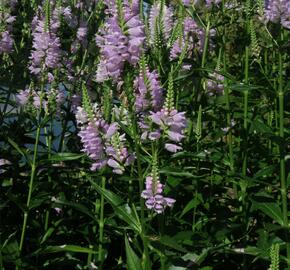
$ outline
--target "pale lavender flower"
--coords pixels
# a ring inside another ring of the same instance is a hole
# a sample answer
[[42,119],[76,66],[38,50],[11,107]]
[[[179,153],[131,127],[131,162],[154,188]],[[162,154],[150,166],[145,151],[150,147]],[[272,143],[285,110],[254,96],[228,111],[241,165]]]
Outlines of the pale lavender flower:
[[183,22],[183,31],[179,37],[174,41],[170,49],[170,60],[173,60],[179,57],[181,53],[185,50],[185,56],[190,57],[195,44],[195,40],[197,37],[198,33],[200,29],[196,23],[192,18],[186,17]]
[[129,10],[125,0],[123,7],[125,24],[126,25],[120,25],[120,19],[117,12],[114,1],[104,1],[108,7],[107,11],[110,16],[106,21],[103,27],[96,36],[96,41],[97,45],[101,50],[101,57],[96,74],[96,79],[99,83],[111,78],[116,82],[117,82],[123,70],[125,62],[129,62],[131,64],[136,65],[139,60],[142,50],[142,46],[144,42],[145,38],[144,26],[137,13],[136,12],[136,5],[131,4]]
[[106,166],[107,162],[107,158],[104,149],[105,149],[105,145],[102,136],[103,132],[104,133],[108,126],[105,122],[104,120],[93,120],[88,123],[88,125],[82,126],[80,131],[78,134],[81,138],[81,142],[83,143],[83,147],[85,147],[81,150],[86,153],[93,161],[91,168],[92,171],[98,170]]
[[61,52],[60,47],[60,40],[57,36],[56,33],[60,25],[59,21],[58,10],[54,10],[53,15],[51,18],[49,26],[46,26],[45,23],[44,16],[40,15],[34,18],[35,29],[33,32],[33,49],[30,56],[31,64],[29,69],[32,74],[38,75],[42,71],[47,71],[50,69],[54,69],[59,67],[60,65]]
[[162,108],[163,100],[163,90],[159,81],[157,71],[150,72],[148,68],[146,66],[145,75],[141,70],[139,77],[136,78],[134,82],[134,86],[136,90],[136,96],[135,103],[136,111],[139,112],[143,112],[143,113],[150,110],[153,111],[157,111]]
[[125,134],[120,134],[118,124],[114,122],[110,124],[106,123],[101,117],[99,111],[95,112],[96,118],[93,120],[88,119],[88,115],[82,107],[78,107],[78,110],[76,114],[77,123],[81,128],[79,135],[84,147],[82,151],[86,153],[93,161],[91,168],[91,170],[99,170],[107,165],[112,168],[113,172],[117,174],[123,174],[125,167],[131,165],[134,161],[135,158],[134,154],[130,153],[126,146]]
[[224,90],[224,76],[221,75],[216,73],[211,74],[209,75],[213,78],[207,81],[207,90],[209,91],[209,95],[215,95],[213,94],[219,95],[217,94],[222,94]]
[[70,28],[76,28],[78,23],[77,17],[73,14],[72,13],[71,7],[67,6],[69,7],[62,8],[61,12],[62,12],[64,18]]
[[31,95],[31,91],[28,89],[24,89],[26,90],[22,90],[16,95],[16,99],[19,104],[23,106],[25,106],[29,101],[29,99]]
[[221,3],[223,1],[219,0],[206,0],[206,6],[208,7],[212,7]]
[[77,122],[78,125],[82,125],[87,124],[88,120],[88,115],[84,108],[80,106],[78,106],[76,111],[75,115]]
[[119,78],[123,69],[125,60],[128,60],[129,56],[127,44],[128,44],[128,38],[123,34],[118,22],[117,18],[110,18],[105,24],[103,31],[105,32],[104,36],[100,35],[97,35],[96,38],[97,45],[101,48],[101,60],[98,66],[96,76],[96,81],[101,82],[111,78],[115,81]]
[[13,40],[9,32],[7,31],[3,31],[5,32],[0,33],[0,54],[5,53],[11,53],[13,48]]
[[13,43],[14,41],[12,37],[12,24],[16,19],[16,17],[15,16],[11,16],[10,13],[1,11],[0,14],[0,23],[1,27],[0,34],[0,54],[6,53],[8,54],[12,52],[13,50]]
[[135,158],[134,154],[131,154],[128,150],[126,146],[126,143],[125,134],[120,135],[119,131],[119,127],[117,123],[112,123],[107,130],[105,137],[107,139],[106,146],[106,150],[105,150],[108,157],[108,165],[112,168],[114,173],[119,174],[123,174],[124,171],[126,166],[130,165],[134,162]]
[[180,38],[176,40],[173,44],[170,50],[170,54],[169,59],[172,60],[173,60],[179,57],[179,56],[185,48],[186,45],[183,39],[184,38]]
[[138,63],[140,56],[142,52],[142,46],[145,39],[145,36],[144,25],[141,21],[139,17],[139,15],[135,15],[126,22],[127,30],[128,34],[129,32],[128,51],[129,55],[128,62],[134,65]]
[[190,0],[184,0],[182,1],[185,6],[189,7],[192,3],[192,1]]
[[[206,36],[205,37],[206,32],[205,29],[201,29],[197,32],[198,40],[197,48],[200,53],[202,53],[204,49],[205,42]],[[214,47],[215,46],[212,40],[212,38],[216,35],[216,31],[214,29],[210,29],[209,34],[209,45],[208,43],[209,50],[212,50]]]
[[[158,177],[147,176],[146,179],[146,189],[142,191],[141,196],[143,198],[146,200],[145,204],[148,209],[152,209],[154,211],[159,214],[163,213],[166,207],[172,207],[175,202],[175,199],[170,198],[162,196],[163,190],[163,186],[160,182]],[[158,178],[156,179],[153,178]]]
[[164,5],[161,14],[161,7],[160,2],[155,2],[152,6],[150,11],[149,20],[150,40],[151,44],[153,44],[157,36],[158,36],[161,32],[165,41],[168,41],[169,37],[173,27],[173,11],[172,7],[168,7]]
[[139,6],[140,1],[138,0],[123,0],[123,7],[124,17],[125,21],[127,21],[134,16],[138,15],[140,10],[140,4]]
[[265,15],[266,21],[270,21],[274,23],[281,23],[282,26],[286,28],[290,29],[290,1],[288,0],[270,0],[266,2],[266,6]]
[[86,47],[87,45],[87,31],[88,31],[87,27],[87,23],[85,22],[81,22],[81,23],[77,31],[77,37],[78,41],[82,44],[83,47]]
[[182,147],[179,146],[175,144],[174,144],[169,143],[165,144],[165,149],[170,152],[175,153],[183,149],[182,148]]
[[166,151],[167,150],[171,152],[176,152],[182,149],[178,144],[185,138],[184,131],[185,133],[186,123],[185,112],[178,112],[178,111],[174,109],[170,111],[168,111],[165,109],[161,109],[160,111],[156,112],[151,112],[150,118],[153,123],[157,125],[162,132],[163,132],[167,139],[170,143],[165,144]]
[[1,158],[0,161],[0,166],[11,165],[12,164],[9,160]]
[[6,171],[5,168],[5,167],[10,165],[12,164],[9,160],[1,158],[0,161],[0,174],[4,173]]
[[71,108],[72,112],[76,113],[77,111],[78,106],[82,105],[81,104],[81,96],[77,94],[75,94],[71,96]]

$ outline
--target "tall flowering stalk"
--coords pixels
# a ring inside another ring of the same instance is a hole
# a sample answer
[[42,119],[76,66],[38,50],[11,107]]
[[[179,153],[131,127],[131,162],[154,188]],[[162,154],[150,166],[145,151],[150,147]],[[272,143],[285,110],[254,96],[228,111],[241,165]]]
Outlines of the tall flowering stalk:
[[149,117],[153,124],[154,124],[159,128],[148,134],[149,138],[153,141],[159,139],[162,135],[166,141],[165,145],[165,149],[170,152],[174,153],[183,149],[180,144],[185,137],[185,130],[187,123],[185,116],[185,112],[178,112],[174,107],[174,89],[172,71],[169,75],[169,80],[167,93],[165,102],[162,109],[156,112],[151,112]]
[[[40,106],[38,112],[37,110],[38,118],[35,141],[33,153],[33,157],[32,161],[30,165],[31,165],[30,179],[28,187],[28,192],[26,204],[26,208],[24,212],[24,214],[21,232],[21,236],[19,246],[19,252],[21,255],[25,239],[27,227],[28,217],[30,209],[34,182],[36,177],[37,166],[38,152],[38,148],[40,137],[41,127],[42,129],[41,124],[42,106]],[[44,83],[42,79],[41,87],[41,91],[39,103],[42,104],[42,99],[43,95],[42,94],[44,90]],[[17,270],[19,269],[19,265],[17,263],[15,269]]]
[[163,213],[167,206],[168,207],[172,207],[176,200],[168,197],[164,197],[162,193],[163,193],[164,186],[160,181],[158,172],[157,161],[157,155],[156,153],[153,155],[152,170],[151,174],[146,177],[146,189],[142,191],[141,196],[141,197],[145,199],[145,204],[148,209],[152,210],[158,214],[159,214]]
[[[281,193],[282,207],[283,219],[284,227],[287,228],[289,227],[288,210],[287,182],[286,177],[285,156],[285,152],[284,145],[280,142],[279,148],[280,174]],[[279,135],[283,141],[285,137],[284,132],[284,97],[285,93],[284,93],[283,62],[283,55],[281,51],[279,51],[278,58],[279,64],[278,62],[279,72],[278,83],[277,88],[279,112]],[[287,244],[286,242],[287,258],[287,269],[290,270],[290,249],[289,236],[286,231],[286,236]],[[280,36],[281,42],[284,39],[283,32],[281,29]]]
[[140,75],[134,81],[134,88],[136,89],[135,106],[137,113],[147,114],[150,110],[157,111],[161,108],[164,101],[163,98],[163,93],[164,91],[159,80],[157,71],[150,72],[149,68],[146,64],[144,59],[142,59],[141,64]]
[[60,45],[60,40],[57,36],[57,32],[60,26],[59,18],[60,10],[55,8],[51,13],[51,5],[49,0],[46,0],[46,14],[41,13],[41,7],[39,7],[38,14],[34,17],[33,22],[33,49],[30,57],[31,63],[29,67],[30,72],[35,75],[39,75],[44,72],[48,72],[48,78],[52,81],[53,79],[52,70],[60,67],[61,52]]
[[141,56],[143,43],[145,39],[144,25],[139,16],[139,8],[138,1],[134,1],[130,4],[127,0],[122,3],[121,1],[106,1],[108,17],[105,22],[104,26],[96,36],[96,41],[97,45],[100,49],[101,58],[96,73],[96,79],[98,82],[102,82],[111,78],[115,82],[119,80],[125,64],[127,62],[135,66],[138,62]]
[[164,40],[166,42],[165,43],[169,40],[170,36],[173,26],[173,9],[172,7],[168,7],[165,5],[165,1],[158,1],[153,4],[150,10],[149,20],[149,24],[150,38],[149,40],[150,44],[154,45],[160,39]]
[[99,170],[107,166],[111,167],[114,173],[119,174],[123,174],[125,167],[131,165],[134,161],[134,154],[129,152],[126,146],[125,134],[120,134],[118,124],[115,122],[108,124],[104,118],[100,110],[94,110],[91,105],[86,90],[83,89],[83,101],[84,107],[78,107],[77,109],[76,116],[77,122],[80,128],[79,135],[83,144],[83,150],[93,162],[91,166],[91,171]]

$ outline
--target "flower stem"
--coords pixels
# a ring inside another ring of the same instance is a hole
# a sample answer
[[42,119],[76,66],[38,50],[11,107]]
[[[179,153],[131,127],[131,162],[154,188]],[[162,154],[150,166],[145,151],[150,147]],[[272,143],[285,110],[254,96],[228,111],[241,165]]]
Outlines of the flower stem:
[[[34,148],[33,161],[31,166],[31,170],[29,186],[29,190],[26,204],[26,208],[24,212],[23,224],[22,225],[21,237],[19,247],[19,253],[21,254],[23,247],[25,235],[26,234],[27,224],[29,211],[31,198],[32,194],[34,179],[35,181],[36,171],[36,166],[38,150],[38,146],[40,135],[41,127],[39,122],[37,127],[35,143]],[[19,269],[17,265],[15,270]],[[42,103],[42,99],[40,103],[41,105]]]
[[[227,137],[228,149],[229,153],[230,169],[231,172],[234,172],[234,164],[233,151],[233,147],[232,140],[233,142],[231,125],[230,104],[230,100],[229,91],[227,80],[227,78],[225,78],[224,92],[225,96],[226,106],[226,113],[227,125],[229,128],[228,136]],[[225,51],[224,54],[224,71],[226,74],[226,64]],[[235,189],[236,191],[236,186]]]
[[207,13],[206,18],[206,24],[207,22],[205,33],[205,38],[203,50],[202,57],[201,68],[204,68],[205,66],[207,52],[208,46],[209,35],[210,25],[209,15]]
[[[103,252],[103,247],[104,229],[104,196],[102,193],[101,196],[100,208],[99,227],[99,236],[98,255],[98,260],[100,263],[100,268],[98,269],[102,269],[103,259],[104,259]],[[101,181],[101,186],[103,190],[105,189],[106,179],[104,176],[102,176]]]
[[242,169],[242,173],[245,177],[246,176],[247,168],[247,130],[248,124],[247,126],[248,120],[247,121],[248,115],[248,96],[249,92],[248,88],[249,78],[249,48],[250,47],[246,46],[245,51],[245,83],[247,88],[244,92],[244,121],[243,125],[245,134],[244,135],[245,142],[244,147],[243,164]]
[[[46,127],[44,128],[46,136],[46,144],[48,151],[48,157],[49,161],[51,157],[52,139],[52,119],[51,119],[50,123],[50,127],[49,134]],[[45,218],[45,223],[44,228],[45,232],[47,231],[49,223],[49,216],[50,212],[48,208],[46,211]],[[51,176],[49,171],[48,173],[48,183],[50,184],[52,181]]]
[[[281,192],[282,206],[283,220],[285,228],[288,228],[288,219],[287,196],[287,186],[285,174],[285,153],[283,144],[280,144],[279,150],[280,162],[280,172]],[[284,102],[283,81],[283,77],[282,73],[283,67],[282,55],[283,54],[279,53],[279,72],[278,91],[279,113],[279,135],[283,142],[284,138]],[[290,268],[290,246],[288,234],[286,231],[286,238],[287,244],[286,242],[287,256],[287,269],[289,270]]]
[[140,236],[143,242],[144,252],[142,257],[143,265],[144,265],[143,270],[151,270],[151,265],[149,255],[148,244],[146,236],[145,221],[144,200],[141,196],[143,189],[144,184],[142,170],[141,162],[140,147],[140,138],[138,134],[138,125],[136,117],[136,114],[134,110],[134,98],[132,86],[132,79],[129,73],[126,79],[125,84],[126,93],[129,105],[129,111],[132,124],[132,135],[135,147],[136,160],[137,164],[137,168],[139,184],[140,203],[141,215],[141,231]]

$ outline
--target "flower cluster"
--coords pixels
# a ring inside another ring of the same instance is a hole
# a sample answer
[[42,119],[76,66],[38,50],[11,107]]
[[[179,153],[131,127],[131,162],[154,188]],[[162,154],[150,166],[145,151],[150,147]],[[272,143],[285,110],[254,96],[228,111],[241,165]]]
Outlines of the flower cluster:
[[281,23],[282,26],[286,28],[290,29],[290,4],[289,0],[268,0],[266,4],[266,8],[265,13],[266,21],[270,21],[274,23]]
[[5,53],[10,53],[12,51],[13,45],[13,40],[9,32],[7,31],[3,31],[5,32],[0,33],[0,54]]
[[163,132],[166,137],[168,141],[169,142],[165,144],[165,149],[170,152],[174,153],[182,149],[182,148],[179,144],[185,136],[184,137],[184,132],[186,125],[186,123],[185,112],[179,112],[175,109],[169,111],[165,109],[163,109],[155,113],[153,111],[150,116],[151,119],[153,123],[154,123],[159,127],[158,132]]
[[125,134],[120,134],[118,130],[119,128],[116,122],[109,124],[102,118],[99,112],[95,112],[95,118],[91,119],[88,116],[88,115],[82,107],[78,107],[78,110],[76,114],[76,118],[78,123],[81,127],[79,134],[83,147],[82,151],[86,153],[93,161],[91,168],[92,171],[99,170],[103,168],[107,165],[112,168],[114,173],[118,174],[122,174],[127,166],[133,163],[135,158],[134,154],[130,154],[126,146]]
[[173,27],[173,11],[171,7],[167,7],[166,5],[161,6],[161,2],[155,2],[152,6],[150,12],[149,19],[150,39],[150,43],[153,44],[162,36],[162,38],[166,41],[168,41]]
[[88,43],[87,36],[88,29],[87,24],[86,22],[81,22],[77,30],[76,37],[76,38],[73,42],[71,46],[71,51],[72,53],[76,53],[80,46],[81,47],[86,48]]
[[24,107],[30,108],[39,109],[41,108],[50,113],[55,112],[60,112],[61,105],[63,104],[65,100],[65,96],[62,90],[53,88],[47,92],[44,92],[41,97],[39,92],[32,89],[28,89],[22,90],[16,95],[16,99],[19,104]]
[[129,152],[125,144],[126,143],[125,134],[119,135],[121,134],[117,131],[118,127],[115,123],[111,127],[111,129],[115,130],[114,134],[111,136],[110,140],[106,145],[106,153],[108,157],[108,165],[112,168],[114,173],[119,174],[123,174],[124,170],[125,170],[125,166],[131,165],[134,162],[135,158],[134,154],[129,153]]
[[11,34],[12,30],[12,24],[15,20],[16,19],[15,16],[12,16],[8,13],[10,12],[5,12],[1,10],[0,11],[0,54],[5,53],[9,54],[10,53],[12,52],[13,48],[13,43],[14,41]]
[[219,74],[215,73],[213,74],[209,74],[215,79],[209,79],[207,82],[207,90],[208,90],[210,95],[218,94],[222,94],[224,90],[224,76],[223,76]]
[[165,197],[162,195],[163,191],[163,186],[160,182],[158,176],[147,176],[146,179],[146,189],[142,191],[141,196],[142,197],[146,200],[145,204],[148,209],[152,209],[154,211],[159,214],[163,213],[166,207],[172,207],[176,200],[168,197]]
[[96,41],[97,45],[100,49],[101,57],[96,74],[96,79],[99,83],[111,78],[114,82],[118,80],[123,70],[125,62],[129,62],[130,64],[135,65],[138,63],[142,50],[143,43],[145,39],[144,26],[139,17],[139,8],[138,1],[134,1],[130,4],[128,1],[124,1],[122,8],[122,12],[118,9],[116,1],[106,1],[108,8],[107,12],[109,16],[106,21],[104,26],[96,36]]
[[190,57],[194,48],[198,48],[196,49],[202,53],[205,36],[205,31],[204,29],[199,27],[193,18],[186,17],[183,22],[182,33],[180,33],[178,37],[173,43],[170,49],[170,60],[173,60],[177,58],[182,54],[183,50],[185,50],[185,56]]
[[206,6],[208,7],[212,7],[221,3],[223,1],[221,0],[206,0]]
[[160,83],[158,79],[158,75],[157,71],[150,72],[147,66],[144,71],[141,71],[139,77],[136,78],[134,82],[134,86],[136,90],[135,108],[138,113],[142,112],[143,113],[147,112],[150,110],[154,111],[158,111],[162,107],[163,101],[163,90]]
[[[61,50],[60,47],[60,40],[57,36],[56,33],[60,25],[59,18],[59,10],[55,8],[51,16],[48,21],[41,12],[33,18],[33,27],[34,28],[33,35],[33,49],[30,56],[31,64],[29,69],[32,74],[38,75],[42,72],[47,71],[60,67]],[[53,80],[52,74],[51,73],[48,79]]]

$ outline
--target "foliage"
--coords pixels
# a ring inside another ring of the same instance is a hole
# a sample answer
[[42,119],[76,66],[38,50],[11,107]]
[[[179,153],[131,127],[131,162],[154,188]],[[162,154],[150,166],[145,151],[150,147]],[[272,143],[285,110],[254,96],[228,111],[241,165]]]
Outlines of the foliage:
[[290,269],[290,245],[288,204],[290,131],[289,59],[289,1],[216,0],[184,1],[140,1],[32,0],[0,1],[0,135],[0,269],[127,269],[131,270],[216,269]]

